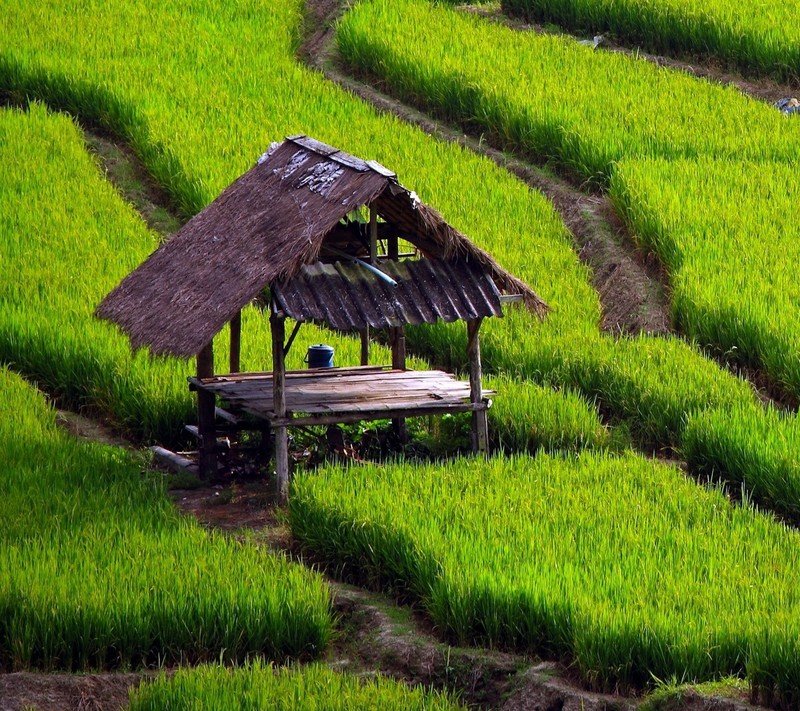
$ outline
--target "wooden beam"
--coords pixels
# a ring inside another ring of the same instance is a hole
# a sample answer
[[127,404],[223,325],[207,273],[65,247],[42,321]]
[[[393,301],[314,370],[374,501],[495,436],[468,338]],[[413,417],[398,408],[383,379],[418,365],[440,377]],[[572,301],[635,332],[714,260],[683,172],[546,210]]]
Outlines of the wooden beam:
[[296,321],[294,327],[289,338],[285,345],[284,350],[284,363],[287,355],[298,333],[303,322],[301,321]]
[[230,320],[230,344],[229,363],[230,373],[240,373],[241,334],[241,310]]
[[[470,372],[470,399],[474,406],[483,401],[482,385],[482,370],[480,354],[479,331],[483,318],[478,318],[467,322],[468,339],[467,350]],[[488,453],[488,420],[486,410],[479,410],[475,409],[472,416],[472,439],[473,451]]]
[[369,362],[369,340],[370,336],[369,325],[365,328],[360,330],[361,351],[360,360],[361,366],[367,366]]
[[[198,389],[197,393],[198,403],[198,431],[200,440],[199,461],[199,472],[201,479],[207,479],[216,474],[217,467],[216,444],[215,413],[216,398],[213,392]],[[214,373],[213,339],[201,350],[197,357],[197,379],[212,378]]]
[[[285,320],[272,312],[270,319],[272,340],[273,380],[273,405],[275,416],[279,418],[286,418],[285,375],[284,344],[285,332]],[[282,425],[274,428],[276,477],[276,497],[279,505],[285,505],[288,501],[289,470],[288,435],[287,427]]]
[[187,458],[159,446],[153,446],[149,448],[153,453],[154,457],[159,463],[168,467],[173,471],[180,473],[184,472],[196,475],[198,470],[196,465]]
[[[398,370],[406,370],[406,348],[404,327],[392,327],[389,332],[392,357],[392,368]],[[395,435],[401,444],[406,444],[408,440],[408,429],[404,418],[394,418],[392,421],[392,427]]]
[[285,417],[277,420],[272,413],[258,413],[260,417],[267,419],[273,426],[280,426],[293,427],[347,423],[387,419],[387,415],[394,414],[399,415],[404,418],[422,416],[453,414],[464,412],[486,411],[491,407],[491,401],[478,404],[469,403],[451,404],[440,406],[393,408],[390,412],[385,409],[373,411],[366,410],[352,413],[340,413],[328,415],[308,415]]
[[371,203],[370,208],[369,226],[370,246],[370,261],[373,265],[377,264],[377,251],[378,231],[377,218],[378,216],[376,208]]

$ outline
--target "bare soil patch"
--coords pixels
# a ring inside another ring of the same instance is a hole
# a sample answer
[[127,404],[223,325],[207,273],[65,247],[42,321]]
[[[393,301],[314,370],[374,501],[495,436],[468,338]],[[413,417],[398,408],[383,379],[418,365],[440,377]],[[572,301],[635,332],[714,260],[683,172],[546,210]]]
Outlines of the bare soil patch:
[[98,161],[99,165],[105,176],[116,188],[125,201],[131,203],[151,230],[159,234],[162,239],[168,238],[182,226],[183,222],[171,208],[171,201],[167,193],[155,182],[131,148],[126,143],[98,130],[84,127],[83,131],[88,148]]
[[0,711],[119,711],[127,707],[129,690],[137,686],[151,674],[139,673],[111,673],[78,675],[70,674],[52,674],[25,672],[0,674]]

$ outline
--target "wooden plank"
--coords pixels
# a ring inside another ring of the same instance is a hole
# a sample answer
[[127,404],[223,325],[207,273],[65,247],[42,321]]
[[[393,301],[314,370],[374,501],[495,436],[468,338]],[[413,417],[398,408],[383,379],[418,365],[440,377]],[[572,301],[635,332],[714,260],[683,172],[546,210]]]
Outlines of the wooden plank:
[[233,425],[238,425],[240,422],[239,418],[234,415],[226,410],[219,407],[215,407],[215,413],[216,417],[221,419]]
[[[362,401],[378,398],[396,397],[445,398],[453,397],[470,398],[471,392],[469,386],[447,388],[443,387],[409,388],[387,388],[371,391],[324,391],[302,392],[287,390],[286,395],[286,402],[295,404],[319,401],[337,401],[341,402]],[[229,407],[234,407],[243,402],[252,401],[271,401],[275,398],[273,392],[265,390],[241,394],[220,395],[227,400]],[[495,394],[493,390],[481,394]]]
[[[391,371],[391,365],[370,365],[368,366],[355,366],[331,368],[290,370],[284,372],[287,378],[317,376],[321,373],[328,373],[332,375],[338,375],[352,373],[367,373],[371,371]],[[239,373],[215,374],[212,381],[225,382],[223,381],[234,382],[261,378],[272,379],[272,371],[251,371]],[[201,379],[190,377],[188,381],[196,386],[204,386],[209,384]],[[426,371],[413,371],[417,372],[428,372]]]

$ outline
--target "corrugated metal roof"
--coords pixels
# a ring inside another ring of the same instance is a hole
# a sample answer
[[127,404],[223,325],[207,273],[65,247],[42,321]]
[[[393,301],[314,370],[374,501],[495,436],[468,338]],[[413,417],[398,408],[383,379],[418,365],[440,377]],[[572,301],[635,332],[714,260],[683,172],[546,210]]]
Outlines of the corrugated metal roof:
[[316,263],[304,266],[299,273],[286,282],[274,285],[272,292],[282,311],[295,320],[320,322],[342,331],[360,330],[366,327],[383,328],[408,324],[435,323],[438,319],[447,322],[502,315],[499,291],[490,276],[477,264],[461,260],[418,259],[380,262],[378,268],[397,282],[396,287],[356,262]]

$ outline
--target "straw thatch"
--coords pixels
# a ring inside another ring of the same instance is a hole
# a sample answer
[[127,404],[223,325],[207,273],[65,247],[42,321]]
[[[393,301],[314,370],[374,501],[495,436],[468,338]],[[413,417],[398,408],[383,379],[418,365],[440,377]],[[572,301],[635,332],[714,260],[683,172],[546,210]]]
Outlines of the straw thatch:
[[473,245],[466,237],[446,223],[436,211],[418,201],[416,196],[398,183],[395,176],[377,163],[368,163],[319,142],[298,135],[272,147],[253,168],[238,179],[117,286],[98,307],[95,315],[118,324],[129,336],[134,348],[149,347],[152,352],[187,357],[197,354],[239,310],[275,281],[287,281],[304,265],[317,261],[325,239],[341,228],[340,221],[356,208],[373,203],[381,216],[403,238],[415,245],[424,254],[433,258],[476,260],[491,276],[501,292],[522,294],[528,307],[542,316],[547,307],[528,286],[502,269],[489,254]]

